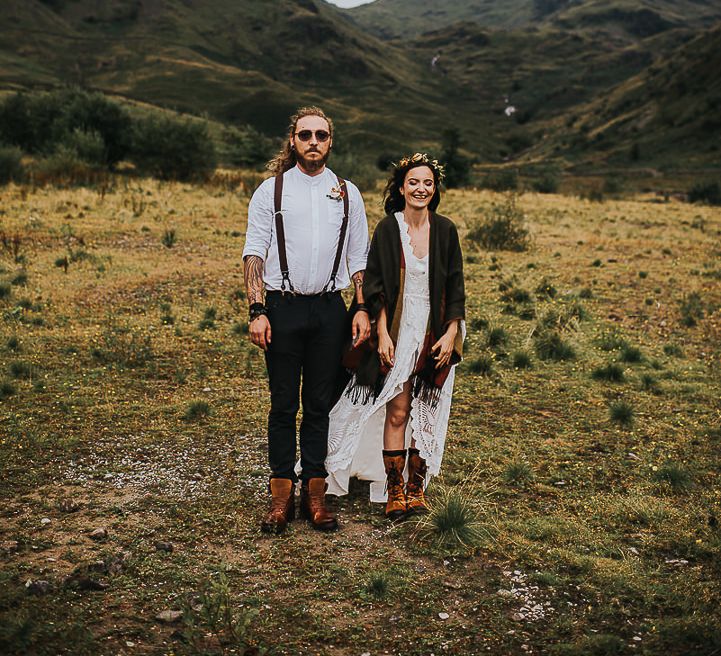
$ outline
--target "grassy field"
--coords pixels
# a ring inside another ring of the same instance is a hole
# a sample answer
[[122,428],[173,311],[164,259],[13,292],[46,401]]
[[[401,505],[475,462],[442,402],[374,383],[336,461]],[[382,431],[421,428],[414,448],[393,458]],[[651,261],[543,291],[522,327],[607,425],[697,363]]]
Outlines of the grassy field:
[[[721,654],[721,482],[718,475],[721,452],[721,210],[646,197],[595,202],[564,196],[524,194],[517,199],[533,235],[528,251],[486,253],[465,237],[469,338],[457,384],[442,477],[431,485],[434,514],[426,523],[391,526],[367,500],[366,483],[335,503],[343,529],[321,536],[299,520],[282,537],[261,537],[258,526],[266,505],[265,425],[268,397],[263,358],[247,339],[241,261],[248,196],[223,189],[120,178],[103,190],[0,188],[0,653],[9,654],[375,654]],[[465,233],[496,207],[509,208],[510,199],[490,192],[454,191],[440,205]],[[372,224],[381,216],[377,194],[366,194]],[[460,542],[446,529],[449,525],[464,533]],[[466,517],[454,522],[447,515],[455,509]]]

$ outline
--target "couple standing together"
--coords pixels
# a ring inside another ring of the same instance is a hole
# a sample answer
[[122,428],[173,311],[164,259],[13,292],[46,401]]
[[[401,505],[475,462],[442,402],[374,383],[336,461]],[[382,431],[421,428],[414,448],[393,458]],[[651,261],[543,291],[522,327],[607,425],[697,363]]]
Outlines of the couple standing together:
[[[302,108],[291,118],[288,139],[268,167],[274,175],[259,186],[249,203],[247,236],[243,254],[245,281],[250,312],[249,333],[251,341],[265,351],[271,399],[268,424],[271,506],[260,527],[266,532],[280,533],[295,516],[295,484],[301,478],[300,511],[319,530],[336,530],[338,521],[326,505],[325,494],[346,495],[350,476],[370,481],[370,501],[385,503],[385,515],[393,520],[427,509],[424,493],[428,480],[440,470],[450,409],[455,366],[460,360],[465,328],[465,300],[461,250],[455,224],[435,211],[440,201],[441,165],[420,152],[395,164],[384,193],[385,218],[378,223],[369,247],[364,201],[355,185],[338,177],[325,166],[333,143],[333,122],[317,107]],[[299,432],[300,460],[296,462],[296,417],[302,400],[303,414]],[[355,294],[348,312],[340,292],[353,282]]]

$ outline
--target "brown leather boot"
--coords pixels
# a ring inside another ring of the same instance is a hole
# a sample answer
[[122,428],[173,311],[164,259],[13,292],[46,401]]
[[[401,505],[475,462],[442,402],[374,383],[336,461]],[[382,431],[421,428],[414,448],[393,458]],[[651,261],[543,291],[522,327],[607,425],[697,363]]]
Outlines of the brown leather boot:
[[385,516],[392,520],[399,520],[404,518],[406,514],[406,499],[404,491],[403,471],[405,466],[406,454],[406,450],[398,451],[391,451],[383,450],[383,458],[386,475],[386,481],[387,501],[385,509]]
[[284,478],[271,478],[269,486],[272,497],[270,510],[261,523],[261,528],[263,532],[279,534],[283,532],[287,526],[287,523],[295,519],[294,484],[292,480]]
[[301,515],[310,521],[314,529],[325,531],[331,531],[338,528],[338,523],[336,517],[326,508],[325,501],[325,494],[327,487],[325,478],[317,477],[303,482],[301,489],[301,503],[300,507]]
[[427,469],[425,460],[420,457],[418,449],[410,448],[408,458],[408,481],[406,487],[406,495],[407,509],[409,513],[426,513],[428,510],[424,494],[424,488]]

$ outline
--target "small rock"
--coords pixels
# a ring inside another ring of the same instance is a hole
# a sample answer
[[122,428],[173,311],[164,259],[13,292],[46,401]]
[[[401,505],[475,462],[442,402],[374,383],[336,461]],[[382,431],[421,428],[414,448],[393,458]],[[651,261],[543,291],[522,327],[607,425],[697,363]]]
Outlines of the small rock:
[[70,498],[66,498],[60,500],[57,504],[57,508],[62,512],[68,513],[72,513],[77,511],[81,508],[81,504],[75,500]]
[[111,473],[106,473],[103,477],[104,480],[110,480],[115,476]]
[[508,598],[513,596],[513,594],[510,590],[504,589],[499,589],[497,592],[498,595],[502,597]]
[[632,639],[634,641],[642,641],[642,637],[638,636],[634,636]]
[[161,541],[157,541],[155,544],[155,549],[158,551],[162,551],[172,553],[174,549],[173,543]]
[[126,641],[126,643],[125,643],[127,647],[131,648],[135,646],[135,643],[131,641]]
[[169,610],[164,610],[156,615],[155,619],[161,622],[169,624],[176,622],[181,619],[183,615],[183,611]]
[[628,550],[631,553],[635,555],[638,555],[639,553],[638,549],[637,549],[634,547],[629,547]]
[[28,579],[25,584],[25,587],[28,593],[33,595],[40,596],[47,594],[50,590],[51,586],[49,582],[44,580],[34,580]]
[[440,612],[439,611],[438,616],[441,620],[446,620],[450,617],[448,613],[444,612]]
[[51,523],[51,519],[47,518],[43,518],[40,520],[40,524],[44,526],[49,524]]
[[205,387],[201,390],[204,392],[206,392],[206,393],[211,391],[211,388],[209,387]]
[[525,614],[519,612],[512,614],[512,619],[515,621],[521,621],[525,619]]
[[106,529],[102,527],[100,527],[93,530],[89,535],[92,540],[99,541],[103,541],[107,539],[108,533]]

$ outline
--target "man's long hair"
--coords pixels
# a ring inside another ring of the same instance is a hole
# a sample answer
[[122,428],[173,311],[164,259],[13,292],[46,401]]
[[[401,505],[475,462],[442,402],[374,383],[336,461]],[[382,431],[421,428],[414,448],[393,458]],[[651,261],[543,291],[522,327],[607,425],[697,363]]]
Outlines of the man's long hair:
[[295,132],[298,121],[302,118],[308,116],[317,116],[323,119],[327,122],[329,131],[332,139],[334,129],[333,122],[319,107],[313,106],[299,108],[297,111],[290,119],[290,123],[287,137],[285,138],[281,149],[274,158],[269,161],[266,168],[275,175],[282,174],[295,166],[297,162],[295,150],[291,148],[290,141]]

